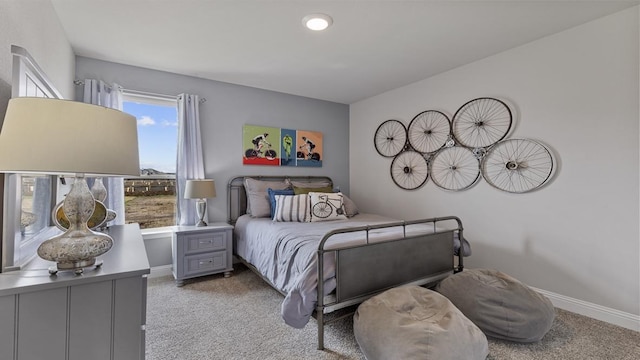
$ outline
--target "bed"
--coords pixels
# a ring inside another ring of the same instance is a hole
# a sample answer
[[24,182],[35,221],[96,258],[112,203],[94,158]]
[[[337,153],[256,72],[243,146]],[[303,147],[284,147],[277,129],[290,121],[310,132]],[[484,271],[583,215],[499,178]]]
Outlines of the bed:
[[[324,349],[324,325],[352,314],[348,309],[379,293],[394,287],[407,284],[432,286],[449,275],[463,270],[463,255],[470,254],[469,243],[463,238],[463,228],[460,219],[453,216],[407,221],[402,221],[374,214],[360,213],[346,196],[341,195],[345,203],[349,200],[351,209],[347,209],[345,216],[333,221],[274,221],[266,209],[256,208],[255,204],[266,198],[270,208],[274,208],[274,195],[270,200],[265,190],[269,186],[280,187],[283,194],[293,187],[297,191],[306,188],[311,190],[307,196],[312,198],[321,194],[314,191],[320,188],[331,189],[333,184],[330,178],[321,176],[237,176],[228,181],[228,222],[234,225],[234,255],[285,297],[280,311],[286,324],[298,328],[304,327],[312,316],[316,317],[318,329],[318,349]],[[296,198],[288,195],[276,196],[277,201]],[[276,208],[280,209],[282,204],[278,201]],[[304,192],[299,198],[305,198]]]

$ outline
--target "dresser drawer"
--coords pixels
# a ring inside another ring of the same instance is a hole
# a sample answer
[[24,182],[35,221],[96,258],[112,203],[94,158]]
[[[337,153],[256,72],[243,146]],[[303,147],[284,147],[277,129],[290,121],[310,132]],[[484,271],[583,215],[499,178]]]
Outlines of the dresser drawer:
[[182,234],[180,235],[182,243],[184,247],[184,255],[189,254],[205,252],[218,251],[226,250],[227,242],[227,232],[197,232],[199,233]]
[[188,276],[205,272],[210,272],[219,270],[223,270],[227,268],[227,255],[225,251],[211,253],[187,256],[184,259],[184,276]]

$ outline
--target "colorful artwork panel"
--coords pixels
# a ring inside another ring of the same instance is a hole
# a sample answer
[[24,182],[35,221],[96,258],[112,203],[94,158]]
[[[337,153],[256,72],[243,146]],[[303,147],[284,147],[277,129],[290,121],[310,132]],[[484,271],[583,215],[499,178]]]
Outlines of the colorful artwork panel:
[[296,166],[305,167],[321,167],[323,159],[323,137],[322,132],[298,130],[296,134],[296,160]]
[[296,130],[290,129],[281,129],[280,134],[281,147],[280,148],[280,166],[296,166],[297,159],[296,158]]
[[280,136],[280,128],[269,127],[250,125],[243,125],[243,164],[248,165],[261,165],[280,166],[280,158],[277,152],[281,149]]
[[312,167],[321,167],[323,159],[323,136],[321,132],[314,131],[287,129],[253,125],[243,125],[243,164],[250,165],[289,166]]

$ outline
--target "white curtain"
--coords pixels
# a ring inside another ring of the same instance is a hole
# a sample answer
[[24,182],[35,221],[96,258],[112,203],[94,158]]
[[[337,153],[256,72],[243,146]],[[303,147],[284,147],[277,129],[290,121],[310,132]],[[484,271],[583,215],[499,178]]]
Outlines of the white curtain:
[[176,219],[177,225],[194,225],[197,216],[194,203],[190,199],[185,199],[183,195],[187,179],[204,179],[204,167],[202,146],[200,130],[199,111],[198,107],[199,100],[197,95],[182,94],[178,96],[178,121],[179,125],[178,134],[176,177],[177,214]]
[[[84,79],[84,93],[83,102],[89,103],[119,110],[122,110],[123,97],[122,96],[122,88],[116,84],[109,85],[102,81],[90,79]],[[103,182],[107,190],[106,207],[116,212],[117,215],[115,220],[109,223],[109,225],[121,225],[125,224],[124,187],[124,179],[120,177],[105,177]]]

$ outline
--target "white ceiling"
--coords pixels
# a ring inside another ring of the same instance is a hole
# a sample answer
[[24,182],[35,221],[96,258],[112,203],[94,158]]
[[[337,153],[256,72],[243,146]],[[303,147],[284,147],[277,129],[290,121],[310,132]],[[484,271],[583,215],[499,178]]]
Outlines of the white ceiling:
[[[637,0],[618,1],[576,0],[565,1],[535,0],[470,1],[446,0],[401,1],[347,0],[338,1],[208,0],[51,0],[70,41],[77,55],[115,62],[348,104],[431,76],[638,4]],[[323,12],[333,17],[334,25],[324,32],[314,32],[303,28],[301,20],[306,14]]]

